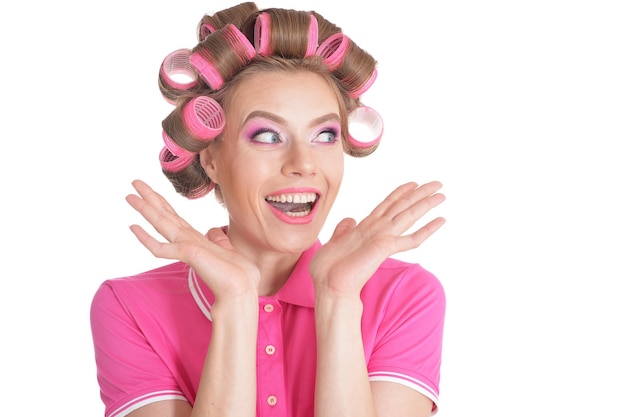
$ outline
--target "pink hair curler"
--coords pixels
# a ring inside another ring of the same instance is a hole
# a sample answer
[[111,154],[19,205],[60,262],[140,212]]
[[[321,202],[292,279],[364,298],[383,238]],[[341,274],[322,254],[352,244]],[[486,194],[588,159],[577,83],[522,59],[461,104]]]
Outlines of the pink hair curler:
[[224,81],[221,75],[212,63],[198,53],[194,53],[190,55],[189,60],[207,84],[214,90],[218,90],[224,85]]
[[271,22],[270,15],[267,13],[260,13],[256,19],[254,27],[254,37],[255,49],[258,54],[262,56],[269,56],[272,52],[270,49],[270,36],[271,28],[270,30]]
[[[266,12],[259,14],[255,22],[254,31],[254,40],[256,52],[260,55],[265,56],[270,56],[273,52],[270,45],[271,31],[271,16]],[[305,57],[314,55],[317,48],[318,36],[318,22],[314,15],[311,14],[309,28],[308,32],[307,49],[304,54]]]
[[215,26],[207,22],[201,24],[198,30],[198,32],[200,36],[200,40],[203,41],[208,36],[216,31],[216,30]]
[[310,22],[308,35],[308,39],[307,50],[305,54],[305,57],[313,56],[318,46],[318,22],[314,15],[310,14]]
[[175,89],[184,90],[194,87],[197,83],[197,75],[191,64],[189,59],[192,51],[188,49],[179,49],[167,55],[163,61],[160,69],[163,80],[171,87]]
[[332,72],[340,66],[347,53],[350,41],[348,37],[342,33],[335,33],[327,38],[317,49],[315,53],[317,55],[323,57],[326,64]]
[[359,97],[369,89],[376,79],[377,77],[377,71],[375,68],[369,79],[362,85],[354,90],[350,91],[349,91],[348,95],[352,98],[357,98]]
[[[224,85],[224,79],[222,75],[216,67],[214,62],[210,61],[214,59],[210,51],[204,53],[200,53],[194,49],[189,58],[190,62],[200,75],[213,90],[218,90]],[[220,36],[227,41],[239,56],[247,63],[255,56],[256,50],[241,31],[235,26],[229,23],[212,34],[210,36]],[[243,61],[241,64],[244,65]]]
[[209,182],[211,183],[204,184],[191,190],[187,193],[187,198],[191,199],[191,200],[200,198],[208,194],[215,186],[214,182]]
[[378,112],[370,107],[364,106],[360,106],[353,110],[348,117],[348,142],[359,148],[366,148],[377,144],[381,140],[384,128],[382,119]]
[[195,138],[208,141],[213,139],[221,133],[225,125],[225,114],[220,104],[212,98],[207,96],[198,96],[193,99],[183,107],[182,115],[186,126]]
[[163,169],[169,172],[178,172],[184,169],[190,165],[193,161],[195,157],[195,154],[193,154],[189,157],[180,157],[173,154],[167,147],[163,147],[159,155],[160,164]]
[[162,131],[162,136],[165,146],[173,156],[180,158],[185,159],[193,158],[194,153],[177,145],[175,141],[169,136],[165,130]]

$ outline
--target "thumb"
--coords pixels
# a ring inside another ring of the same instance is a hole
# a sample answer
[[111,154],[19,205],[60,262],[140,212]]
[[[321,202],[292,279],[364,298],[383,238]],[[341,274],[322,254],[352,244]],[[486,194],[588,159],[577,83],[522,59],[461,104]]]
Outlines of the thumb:
[[352,218],[346,218],[341,221],[338,224],[335,229],[331,238],[331,240],[338,238],[339,238],[346,233],[356,227],[356,222],[357,221]]
[[208,240],[225,249],[234,249],[228,237],[222,228],[212,228],[207,232],[206,236]]

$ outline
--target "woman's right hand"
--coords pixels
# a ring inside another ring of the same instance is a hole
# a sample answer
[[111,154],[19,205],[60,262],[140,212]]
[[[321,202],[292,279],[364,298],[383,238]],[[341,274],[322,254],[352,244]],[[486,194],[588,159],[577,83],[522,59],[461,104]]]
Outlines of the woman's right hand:
[[221,228],[213,228],[205,235],[196,230],[177,214],[170,204],[159,194],[141,180],[136,180],[131,183],[139,195],[131,194],[126,197],[127,202],[144,217],[167,242],[160,242],[138,225],[131,225],[130,229],[141,243],[156,257],[165,259],[180,260],[193,268],[213,292],[217,300],[247,295],[258,292],[260,273],[257,267],[234,249],[228,237]]

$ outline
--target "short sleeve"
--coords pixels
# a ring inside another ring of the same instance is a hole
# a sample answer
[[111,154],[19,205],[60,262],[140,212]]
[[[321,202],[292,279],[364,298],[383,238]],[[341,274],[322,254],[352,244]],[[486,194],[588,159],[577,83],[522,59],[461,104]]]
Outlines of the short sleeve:
[[97,375],[101,396],[105,406],[105,417],[121,417],[145,404],[162,399],[185,399],[170,371],[148,342],[129,311],[124,305],[109,282],[105,282],[99,287],[92,301],[90,314],[92,334],[94,344]]
[[405,268],[391,268],[383,273],[383,278],[366,292],[365,298],[379,298],[367,304],[376,306],[364,318],[364,334],[366,326],[376,329],[370,337],[371,353],[368,362],[368,373],[371,381],[387,381],[399,383],[414,389],[431,399],[434,403],[433,412],[437,411],[438,403],[440,372],[446,299],[443,287],[435,276],[418,265],[411,265]]

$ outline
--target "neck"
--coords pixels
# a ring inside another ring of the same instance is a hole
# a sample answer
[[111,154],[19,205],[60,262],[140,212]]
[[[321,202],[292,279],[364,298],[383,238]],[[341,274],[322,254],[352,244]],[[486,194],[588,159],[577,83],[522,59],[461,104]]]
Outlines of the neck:
[[306,249],[291,251],[284,251],[274,248],[269,247],[263,242],[251,242],[249,238],[241,237],[230,228],[228,234],[229,238],[234,248],[257,266],[260,273],[260,281],[258,291],[259,296],[267,296],[275,294],[282,287],[289,277],[302,253]]
[[260,271],[261,275],[258,292],[260,296],[266,296],[275,294],[282,287],[289,277],[295,266],[301,254],[295,254],[273,253],[256,259],[255,262]]

